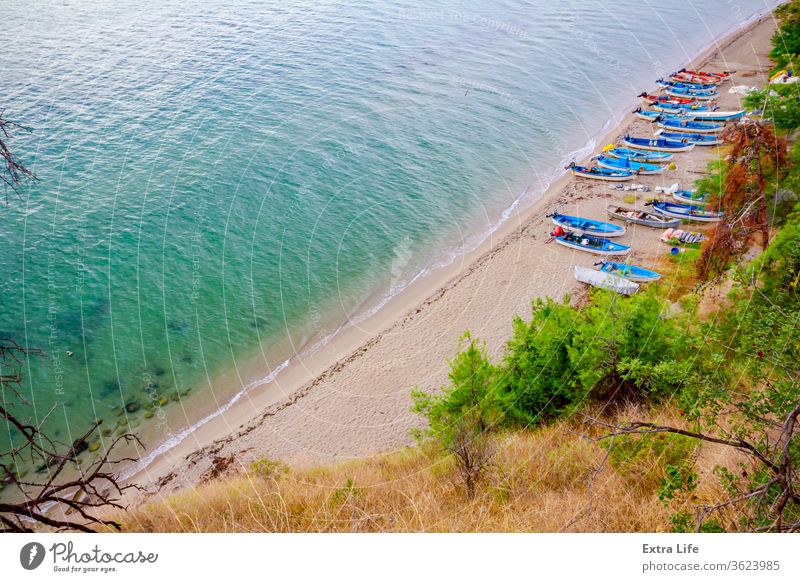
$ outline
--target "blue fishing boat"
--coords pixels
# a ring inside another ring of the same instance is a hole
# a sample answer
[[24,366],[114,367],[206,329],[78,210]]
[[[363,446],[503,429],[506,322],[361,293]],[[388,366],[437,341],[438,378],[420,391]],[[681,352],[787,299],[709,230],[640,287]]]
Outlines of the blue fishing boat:
[[586,234],[592,236],[603,238],[608,238],[621,236],[625,234],[626,230],[625,228],[611,223],[580,217],[571,216],[558,213],[553,213],[546,215],[551,218],[554,224],[561,226],[572,231],[576,234]]
[[670,88],[685,89],[697,91],[717,91],[716,83],[696,83],[684,81],[675,81],[662,79],[656,79],[656,84],[664,88]]
[[674,158],[674,154],[666,152],[649,151],[625,148],[617,148],[616,147],[603,151],[608,156],[622,158],[628,158],[634,161],[657,163],[662,163],[670,161]]
[[669,141],[674,141],[687,144],[692,144],[700,146],[711,146],[723,144],[723,140],[718,135],[712,134],[699,134],[675,132],[671,132],[660,129],[655,134]]
[[699,133],[720,133],[726,125],[718,123],[693,121],[689,120],[663,116],[655,121],[659,127],[676,132]]
[[629,171],[619,170],[612,170],[607,168],[597,167],[593,167],[589,168],[584,166],[579,166],[572,162],[566,169],[575,176],[590,179],[609,181],[627,181],[633,179],[634,173]]
[[722,219],[723,213],[721,212],[709,211],[698,205],[661,201],[652,203],[654,211],[665,216],[687,220],[703,222],[717,222]]
[[635,149],[651,151],[678,152],[688,152],[694,148],[694,144],[679,143],[661,138],[638,138],[627,135],[623,136],[623,142],[627,147]]
[[602,272],[611,273],[623,277],[630,280],[642,282],[655,281],[661,278],[661,274],[654,271],[637,266],[624,263],[609,261],[604,261],[595,265],[601,267]]
[[630,252],[631,247],[603,239],[586,235],[577,235],[569,232],[568,234],[554,237],[555,241],[563,246],[594,254],[610,256],[615,255],[624,255]]
[[701,101],[715,100],[719,94],[715,91],[695,90],[677,87],[669,87],[665,89],[667,95],[675,97],[692,98]]
[[707,193],[701,193],[688,190],[678,190],[673,193],[673,197],[680,202],[698,205],[701,206],[708,204],[710,195]]
[[636,161],[626,157],[617,158],[604,156],[598,156],[596,159],[597,164],[602,167],[614,170],[624,170],[646,175],[655,175],[660,174],[664,171],[665,167],[661,165]]
[[703,111],[701,110],[688,110],[681,114],[685,117],[698,121],[716,121],[721,122],[734,121],[743,118],[745,114],[745,110],[726,111],[712,110]]
[[670,115],[657,111],[651,111],[643,109],[640,107],[632,111],[638,118],[648,121],[652,122],[656,121],[659,117],[665,116],[670,117]]
[[714,107],[707,105],[689,105],[677,103],[663,102],[657,102],[652,104],[652,110],[668,113],[685,114],[692,112],[696,112],[703,111],[708,112],[713,111]]

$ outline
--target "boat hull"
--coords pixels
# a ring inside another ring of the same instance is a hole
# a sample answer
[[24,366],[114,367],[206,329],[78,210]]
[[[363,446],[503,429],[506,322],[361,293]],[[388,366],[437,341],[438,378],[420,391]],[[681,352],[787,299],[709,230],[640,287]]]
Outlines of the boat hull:
[[665,140],[692,144],[699,146],[712,146],[721,145],[724,141],[716,134],[704,134],[673,132],[665,131],[664,129],[660,129],[655,133]]
[[613,175],[595,174],[574,169],[569,171],[574,175],[581,178],[605,181],[623,182],[628,181],[633,179],[633,173],[619,173],[622,174],[628,174],[626,175]]
[[684,114],[686,118],[691,118],[702,121],[732,121],[743,118],[745,114],[745,110],[733,111],[701,111],[687,110]]
[[570,230],[577,234],[585,234],[593,237],[602,238],[613,238],[623,236],[626,232],[625,228],[607,222],[597,221],[564,215],[559,214],[555,214],[550,217],[554,224]]
[[[635,172],[641,175],[657,175],[663,173],[664,169],[664,166],[657,166],[653,164],[630,160],[627,158],[607,158],[599,157],[596,161],[599,166],[610,169]],[[624,163],[623,160],[628,160],[630,167],[626,166],[616,165],[614,162]]]
[[607,213],[610,217],[630,223],[659,229],[675,228],[681,225],[681,219],[669,218],[642,210],[632,209],[621,207],[617,205],[611,205],[607,207]]
[[665,202],[658,202],[653,204],[654,212],[668,216],[685,220],[700,222],[719,222],[722,218],[722,214],[708,212],[696,205],[676,204]]
[[638,290],[639,284],[613,274],[586,267],[574,266],[574,276],[577,281],[625,295],[631,295]]
[[690,151],[694,148],[694,144],[684,144],[670,143],[663,139],[632,139],[624,136],[623,141],[627,148],[649,151],[684,152]]
[[633,265],[629,265],[625,263],[620,263],[605,261],[600,269],[604,272],[610,273],[629,280],[639,282],[649,282],[659,280],[662,275],[654,271]]
[[[605,243],[600,246],[596,246],[589,244],[585,245],[580,242],[567,239],[566,237],[561,236],[553,238],[557,243],[568,248],[602,256],[614,256],[625,255],[630,252],[630,247],[601,239],[596,239],[600,242]],[[591,239],[594,237],[587,237],[577,237],[580,239]]]
[[665,92],[668,95],[675,97],[688,98],[692,98],[701,101],[708,101],[716,99],[719,95],[716,93],[712,93],[708,94],[700,92],[681,91],[667,88]]
[[700,206],[704,206],[708,204],[707,199],[703,198],[692,198],[691,193],[681,190],[678,191],[673,193],[673,198],[682,203],[686,203],[695,205]]
[[605,152],[606,156],[617,158],[628,158],[633,161],[649,163],[665,163],[673,160],[674,154],[666,152],[660,152],[620,148],[614,148]]
[[666,129],[672,132],[690,133],[713,134],[719,133],[724,129],[724,125],[712,126],[709,124],[700,124],[684,125],[680,122],[675,123],[668,120],[661,120],[656,122],[659,127]]

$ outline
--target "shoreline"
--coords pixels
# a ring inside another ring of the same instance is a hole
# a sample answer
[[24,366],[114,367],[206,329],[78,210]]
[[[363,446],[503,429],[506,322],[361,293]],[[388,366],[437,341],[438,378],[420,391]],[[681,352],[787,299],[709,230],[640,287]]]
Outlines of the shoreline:
[[[272,443],[259,449],[270,438],[285,445],[277,457],[297,463],[337,460],[384,452],[408,442],[407,435],[415,420],[402,406],[415,383],[430,389],[446,374],[447,358],[454,354],[458,344],[440,335],[460,335],[477,319],[467,312],[474,301],[490,312],[480,329],[473,329],[474,335],[487,341],[490,355],[496,356],[510,332],[510,314],[529,312],[529,300],[542,295],[558,296],[581,288],[572,277],[557,276],[535,288],[523,276],[526,272],[521,266],[532,239],[541,244],[545,234],[531,231],[547,222],[540,217],[544,209],[563,201],[585,207],[595,206],[592,216],[614,194],[603,184],[586,184],[565,173],[552,181],[542,194],[516,209],[509,207],[507,219],[493,227],[476,247],[454,257],[449,264],[426,274],[386,301],[374,314],[339,329],[330,341],[305,358],[302,353],[283,364],[270,380],[251,383],[218,410],[181,433],[182,439],[165,451],[162,445],[144,456],[153,461],[140,469],[122,474],[153,491],[194,484],[218,464],[216,459],[230,459],[229,465],[244,466],[255,449],[264,454],[281,448]],[[354,401],[369,400],[371,409],[385,398],[390,401],[389,412],[395,415],[389,423],[368,411],[350,409],[338,419],[323,418],[331,412],[320,405],[302,413],[306,426],[324,429],[301,440],[287,437],[278,426],[269,428],[266,421],[276,417],[365,359],[387,338],[402,335],[432,318],[425,312],[441,308],[445,298],[460,293],[462,298],[452,301],[462,312],[444,316],[446,334],[428,329],[417,334],[416,341],[407,342],[411,352],[389,349],[395,360],[389,367],[385,358],[375,354],[366,374],[356,377],[378,383],[374,376],[391,367],[404,369],[368,395],[360,392],[349,377],[339,383],[348,390],[331,391]],[[738,40],[771,20],[768,12],[753,17],[719,39],[715,40],[690,62],[707,64],[721,54]],[[486,290],[475,288],[476,275],[486,287],[495,282],[487,271],[498,270],[515,281],[506,283],[499,296],[490,292],[487,297],[506,304],[500,307],[473,300]],[[614,126],[575,151],[583,151],[594,141],[594,150],[615,139],[626,128],[640,124],[629,112]],[[534,274],[548,276],[548,257],[563,266],[570,255],[569,271],[576,257],[549,246],[533,267]],[[419,366],[413,352],[425,343],[425,332],[440,340],[435,358],[439,363]],[[364,438],[337,445],[329,441],[336,432],[347,433],[345,427],[355,418]],[[376,423],[388,435],[381,439],[370,438]],[[739,98],[726,92],[736,81],[724,84],[721,100]],[[308,439],[326,441],[309,448]],[[404,377],[408,384],[396,385],[396,377]],[[485,321],[493,318],[498,322],[494,325]],[[652,183],[643,177],[636,182]],[[528,188],[516,200],[525,198]],[[664,181],[675,181],[672,175]]]

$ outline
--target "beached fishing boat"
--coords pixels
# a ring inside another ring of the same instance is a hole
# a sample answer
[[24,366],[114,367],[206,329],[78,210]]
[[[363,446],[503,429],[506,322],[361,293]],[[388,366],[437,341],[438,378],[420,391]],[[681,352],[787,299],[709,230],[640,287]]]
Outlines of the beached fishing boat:
[[706,210],[701,206],[690,204],[677,203],[662,201],[652,203],[654,211],[663,215],[686,220],[705,222],[717,222],[722,219],[723,213]]
[[623,170],[633,172],[644,175],[657,175],[663,173],[666,166],[638,161],[625,157],[620,157],[598,156],[596,159],[597,164],[602,167],[614,170]]
[[673,81],[665,79],[657,79],[655,84],[667,89],[684,89],[693,91],[708,92],[717,92],[717,88],[715,83],[710,83],[706,84],[702,83],[696,83],[681,81]]
[[718,134],[699,134],[675,132],[666,131],[662,129],[658,129],[654,134],[670,141],[674,141],[687,144],[692,144],[700,146],[710,146],[719,145],[724,142]]
[[592,286],[608,290],[625,295],[631,295],[638,290],[640,284],[614,274],[576,265],[574,268],[574,276],[577,281],[588,284]]
[[568,233],[564,235],[552,237],[556,242],[566,247],[594,254],[608,256],[629,254],[631,247],[610,241],[603,238]]
[[662,103],[690,105],[697,102],[692,98],[671,97],[666,95],[660,95],[650,94],[643,92],[637,96],[642,98],[644,102],[651,105],[655,103]]
[[700,121],[709,121],[726,122],[741,119],[745,114],[745,110],[722,111],[714,110],[686,110],[682,113],[685,117]]
[[675,228],[681,224],[681,219],[669,218],[664,216],[646,211],[615,205],[609,205],[607,208],[607,214],[612,217],[629,223],[662,229],[671,228]]
[[680,202],[698,205],[702,206],[708,204],[709,198],[710,197],[708,193],[693,192],[689,190],[678,190],[672,193],[673,197]]
[[666,113],[685,114],[689,112],[708,111],[713,111],[713,106],[706,104],[686,104],[663,102],[657,102],[652,104],[652,108],[654,111],[658,111]]
[[607,222],[557,213],[552,213],[547,215],[552,219],[553,223],[569,230],[576,234],[585,234],[596,237],[605,238],[617,237],[625,234],[626,228]]
[[662,116],[654,121],[659,127],[676,132],[699,133],[720,133],[726,126],[720,123],[694,121],[667,116]]
[[722,79],[718,77],[704,75],[697,73],[690,73],[686,71],[678,71],[669,75],[669,80],[674,82],[709,86],[710,85],[717,85],[721,83]]
[[704,101],[714,100],[718,98],[719,94],[715,91],[695,90],[676,87],[669,87],[664,90],[666,94],[673,97],[690,97],[697,100]]
[[709,109],[704,110],[694,109],[684,109],[679,107],[672,109],[666,109],[656,106],[654,106],[652,111],[646,110],[639,108],[633,111],[639,118],[651,121],[657,121],[660,119],[669,119],[673,121],[687,120],[685,121],[727,122],[742,118],[745,114],[745,110],[731,111],[716,111]]
[[[647,121],[654,122],[662,116],[667,117],[674,117],[672,115],[663,113],[659,111],[652,111],[643,109],[639,107],[632,112],[639,118]],[[679,116],[674,116],[677,120]]]
[[625,148],[612,147],[603,151],[608,156],[619,158],[628,158],[635,161],[655,163],[662,163],[670,161],[674,158],[674,154],[667,152],[650,151]]
[[688,143],[683,144],[661,138],[639,138],[626,135],[622,138],[624,144],[630,148],[651,151],[680,152],[686,152],[690,151],[694,148],[694,144]]
[[578,166],[573,162],[565,168],[576,176],[589,179],[620,182],[633,179],[634,173],[629,171],[617,170],[612,170],[607,168],[597,167],[588,168],[584,166]]
[[605,261],[595,265],[601,267],[600,270],[607,273],[611,273],[625,278],[629,280],[642,282],[655,281],[661,278],[661,274],[654,271],[637,266],[624,263],[609,261]]
[[682,73],[686,73],[692,75],[696,75],[706,77],[710,77],[717,78],[723,81],[728,79],[731,77],[731,73],[725,71],[721,72],[696,71],[683,68],[677,72]]

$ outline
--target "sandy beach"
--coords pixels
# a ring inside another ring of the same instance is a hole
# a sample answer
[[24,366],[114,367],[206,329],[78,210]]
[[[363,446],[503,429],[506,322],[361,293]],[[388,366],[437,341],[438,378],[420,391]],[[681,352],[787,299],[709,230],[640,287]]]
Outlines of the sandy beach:
[[[514,215],[485,242],[450,266],[430,274],[393,299],[374,316],[341,332],[326,346],[308,358],[298,359],[269,382],[248,392],[224,413],[215,417],[131,477],[150,494],[171,492],[247,466],[255,459],[266,457],[300,467],[384,453],[412,443],[408,430],[420,425],[420,419],[410,411],[412,387],[433,391],[447,384],[448,360],[458,351],[459,339],[466,330],[485,343],[492,358],[500,358],[515,315],[528,318],[531,301],[539,297],[561,298],[569,294],[574,302],[586,295],[586,288],[573,279],[574,265],[591,266],[596,257],[547,243],[553,225],[545,215],[551,210],[605,220],[607,206],[634,194],[637,200],[623,204],[641,208],[647,199],[656,196],[655,187],[678,183],[685,189],[705,173],[708,163],[721,155],[718,147],[696,147],[692,152],[676,155],[677,168],[658,176],[640,176],[634,183],[648,185],[650,192],[625,192],[609,188],[609,184],[563,176],[532,206]],[[722,85],[718,102],[720,110],[740,109],[741,94],[728,92],[732,86],[761,86],[768,80],[770,39],[776,24],[768,15],[763,20],[747,23],[686,65],[690,68],[732,71],[732,79]],[[662,231],[632,226],[619,242],[632,246],[634,263],[656,268],[670,249],[658,240]],[[597,151],[626,133],[647,138],[658,128],[629,114],[597,144]],[[642,90],[655,91],[654,78],[642,80]],[[706,228],[692,225],[692,231]]]

